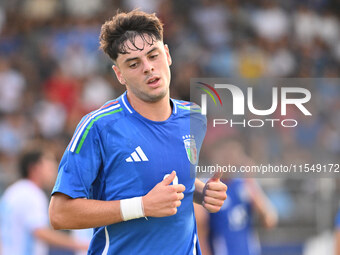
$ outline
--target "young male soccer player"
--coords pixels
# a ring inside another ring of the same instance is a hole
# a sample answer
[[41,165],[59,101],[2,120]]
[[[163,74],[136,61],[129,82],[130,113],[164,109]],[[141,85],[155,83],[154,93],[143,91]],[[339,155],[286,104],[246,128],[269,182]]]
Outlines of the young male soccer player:
[[204,206],[209,212],[217,212],[225,200],[227,187],[216,178],[211,178],[205,185],[190,174],[190,169],[194,168],[205,133],[206,121],[198,111],[190,103],[170,99],[169,92],[171,59],[168,47],[163,44],[163,30],[162,25],[156,16],[138,11],[127,13],[119,13],[102,26],[100,39],[101,47],[110,57],[114,63],[113,69],[120,83],[126,86],[126,93],[86,116],[80,122],[60,164],[58,176],[52,195],[50,206],[50,221],[55,228],[95,228],[88,254],[169,254],[174,255],[201,254],[197,240],[196,229],[193,207],[193,199]]

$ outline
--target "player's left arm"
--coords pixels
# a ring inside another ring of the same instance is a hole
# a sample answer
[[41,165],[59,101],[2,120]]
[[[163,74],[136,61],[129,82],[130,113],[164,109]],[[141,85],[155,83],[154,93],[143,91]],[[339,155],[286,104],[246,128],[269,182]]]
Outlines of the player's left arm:
[[227,197],[226,190],[227,192],[227,185],[220,181],[220,177],[219,175],[215,175],[206,182],[208,183],[205,183],[196,178],[195,183],[194,202],[198,204],[200,204],[210,212],[213,213],[218,212],[222,206],[224,202],[224,201]]

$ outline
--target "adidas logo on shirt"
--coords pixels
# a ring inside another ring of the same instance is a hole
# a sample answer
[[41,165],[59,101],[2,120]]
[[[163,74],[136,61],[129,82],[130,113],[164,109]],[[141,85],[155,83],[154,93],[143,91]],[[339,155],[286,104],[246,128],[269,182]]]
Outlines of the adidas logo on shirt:
[[145,161],[149,161],[144,152],[143,151],[139,145],[132,154],[131,152],[131,157],[126,158],[126,162],[136,162]]

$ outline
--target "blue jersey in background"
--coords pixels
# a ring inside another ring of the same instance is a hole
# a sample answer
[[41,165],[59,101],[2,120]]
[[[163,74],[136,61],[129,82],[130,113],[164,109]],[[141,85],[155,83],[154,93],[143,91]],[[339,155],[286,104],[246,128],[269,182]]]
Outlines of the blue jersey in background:
[[245,180],[241,179],[232,179],[225,182],[228,186],[227,194],[228,196],[219,212],[209,214],[210,228],[210,241],[213,254],[220,255],[260,255],[260,250],[259,243],[256,236],[254,234],[252,224],[252,208],[247,191]]

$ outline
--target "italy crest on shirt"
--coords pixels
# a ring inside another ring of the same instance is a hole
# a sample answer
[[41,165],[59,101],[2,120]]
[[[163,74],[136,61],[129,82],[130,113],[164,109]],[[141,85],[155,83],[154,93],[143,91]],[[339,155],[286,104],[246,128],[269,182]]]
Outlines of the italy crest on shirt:
[[197,164],[198,157],[197,153],[197,149],[195,140],[193,135],[185,135],[187,136],[183,136],[184,144],[188,159],[193,165]]

